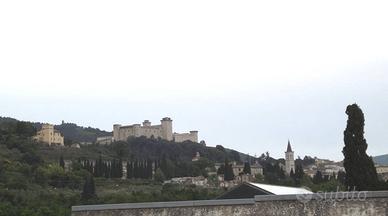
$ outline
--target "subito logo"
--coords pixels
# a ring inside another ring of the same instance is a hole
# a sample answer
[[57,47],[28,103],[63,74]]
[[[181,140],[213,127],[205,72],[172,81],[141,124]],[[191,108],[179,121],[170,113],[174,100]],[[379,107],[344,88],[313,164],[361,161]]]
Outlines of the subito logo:
[[[311,201],[313,194],[311,193],[309,194],[297,194],[296,197],[298,201],[304,204],[309,203],[307,202]],[[311,189],[307,187],[302,187],[305,189],[311,191]]]

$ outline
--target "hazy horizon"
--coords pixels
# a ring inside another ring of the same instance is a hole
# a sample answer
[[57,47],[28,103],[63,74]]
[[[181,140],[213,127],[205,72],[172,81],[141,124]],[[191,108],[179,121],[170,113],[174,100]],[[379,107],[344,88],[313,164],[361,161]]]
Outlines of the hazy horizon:
[[342,161],[343,135],[347,118],[345,111],[347,105],[358,102],[365,115],[365,136],[369,145],[367,152],[371,155],[387,154],[388,126],[388,29],[384,27],[388,18],[386,3],[369,2],[365,3],[328,1],[324,3],[304,1],[262,2],[203,1],[189,2],[174,1],[130,2],[72,1],[62,2],[40,1],[18,3],[13,1],[0,2],[0,73],[2,81],[0,88],[1,107],[0,116],[14,117],[21,120],[45,122],[60,124],[61,120],[111,131],[114,123],[126,124],[141,123],[145,118],[158,125],[161,118],[167,116],[172,117],[176,133],[199,129],[199,140],[205,140],[209,146],[220,145],[253,155],[269,151],[272,157],[283,158],[289,138],[296,156],[308,155]]

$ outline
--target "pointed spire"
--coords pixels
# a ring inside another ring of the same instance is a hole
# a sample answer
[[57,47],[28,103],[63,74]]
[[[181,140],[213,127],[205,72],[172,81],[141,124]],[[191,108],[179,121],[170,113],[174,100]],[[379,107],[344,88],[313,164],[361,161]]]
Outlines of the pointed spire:
[[288,139],[288,144],[286,153],[287,152],[292,152],[291,145],[290,146],[290,141]]

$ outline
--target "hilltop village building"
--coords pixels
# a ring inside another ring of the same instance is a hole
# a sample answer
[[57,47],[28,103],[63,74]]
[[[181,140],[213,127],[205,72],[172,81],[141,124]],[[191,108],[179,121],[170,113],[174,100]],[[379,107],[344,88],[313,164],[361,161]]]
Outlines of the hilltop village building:
[[[232,165],[233,175],[235,176],[233,181],[225,181],[224,179],[224,175],[222,174],[216,174],[219,182],[219,186],[225,188],[230,188],[236,186],[241,183],[244,182],[253,181],[256,175],[263,175],[263,170],[262,166],[258,163],[257,162],[253,164],[250,165],[251,169],[251,174],[245,174],[243,173],[244,165],[242,164],[237,164],[237,162],[233,162]],[[215,166],[215,170],[218,170],[220,167],[224,165],[224,163],[216,163]]]
[[375,168],[376,166],[376,171],[378,175],[381,180],[388,181],[388,165],[376,165]]
[[54,145],[64,146],[64,138],[59,131],[58,131],[54,129],[54,125],[48,124],[43,124],[41,130],[38,131],[36,136],[32,137],[39,142],[42,142],[48,144],[49,146]]
[[304,168],[304,173],[312,178],[313,178],[315,174],[319,171],[321,172],[322,176],[329,178],[329,179],[334,175],[335,178],[337,178],[339,172],[345,172],[345,168],[343,166],[342,162],[336,162],[328,160],[316,158],[314,164],[309,165],[305,167]]
[[[257,163],[250,165],[251,169],[251,174],[252,176],[256,176],[258,174],[263,175],[263,169],[261,165]],[[239,176],[243,171],[244,167],[244,164],[238,164],[235,162],[233,162],[232,168],[235,176]]]
[[97,137],[96,139],[96,143],[102,145],[109,145],[114,141],[112,136],[106,136],[102,137]]
[[113,125],[113,137],[114,141],[126,141],[130,137],[139,137],[144,136],[148,138],[152,138],[150,137],[165,139],[165,140],[179,142],[190,141],[198,143],[198,131],[191,131],[188,133],[173,133],[173,129],[172,122],[171,118],[166,117],[161,120],[161,125],[151,125],[151,122],[149,120],[145,120],[142,125],[136,124],[125,126],[118,124]]

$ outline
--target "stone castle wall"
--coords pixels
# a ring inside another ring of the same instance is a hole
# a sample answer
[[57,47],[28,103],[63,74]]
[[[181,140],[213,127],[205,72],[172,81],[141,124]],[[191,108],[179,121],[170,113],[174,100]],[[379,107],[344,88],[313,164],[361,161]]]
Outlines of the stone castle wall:
[[178,134],[180,133],[175,133],[173,134],[173,138],[175,142],[183,142],[187,140],[189,140],[193,142],[198,142],[198,132],[196,131],[190,131],[190,133],[184,133]]
[[190,201],[172,202],[146,203],[119,204],[80,206],[72,206],[72,216],[112,216],[116,215],[127,216],[134,215],[155,216],[160,215],[165,216],[190,215],[203,216],[207,215],[218,216],[226,216],[230,215],[243,216],[272,215],[271,216],[348,216],[379,216],[388,215],[388,191],[380,191],[378,192],[344,193],[319,194],[301,195],[271,195],[257,196],[253,199],[223,200]]
[[161,138],[166,140],[178,142],[182,142],[188,140],[194,142],[198,142],[198,131],[190,131],[190,133],[174,133],[173,135],[172,120],[166,117],[162,119],[160,125],[153,125],[147,120],[143,121],[143,125],[137,124],[130,125],[124,126],[117,124],[113,125],[113,137],[115,141],[126,141],[130,137],[139,137],[144,136],[148,138],[154,137],[155,138]]

